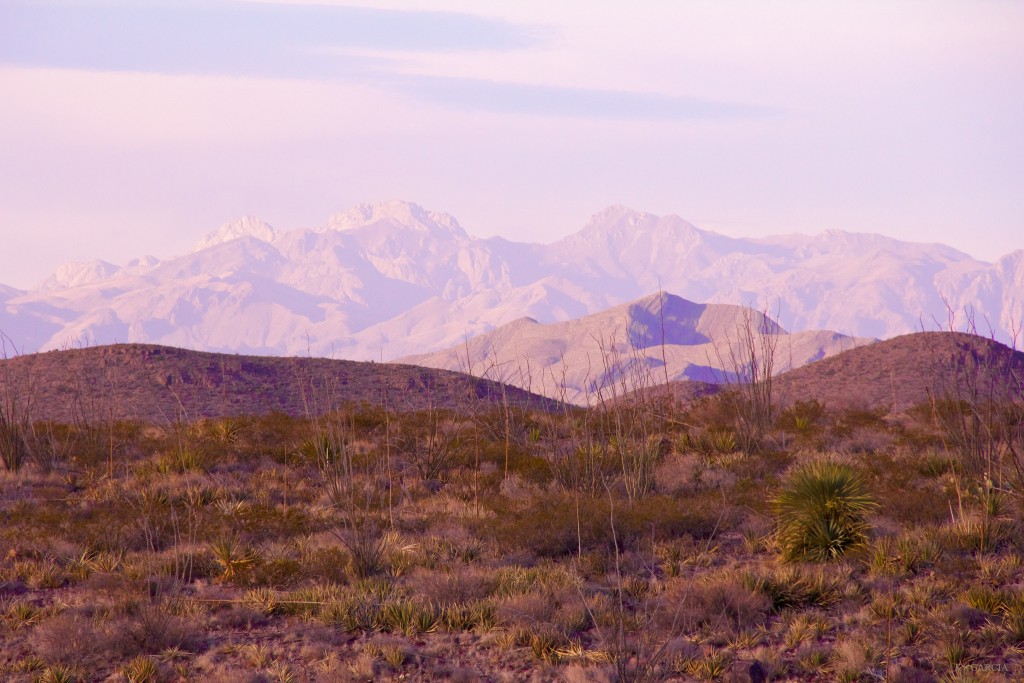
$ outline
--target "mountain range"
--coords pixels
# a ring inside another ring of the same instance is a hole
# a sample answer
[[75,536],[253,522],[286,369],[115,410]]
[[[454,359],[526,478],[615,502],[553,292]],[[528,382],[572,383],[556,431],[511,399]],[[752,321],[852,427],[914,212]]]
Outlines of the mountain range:
[[834,330],[853,337],[886,338],[917,330],[946,328],[950,311],[973,316],[981,332],[1009,342],[1024,314],[1024,249],[987,264],[944,245],[901,242],[884,236],[830,231],[814,236],[788,235],[754,239],[733,238],[697,228],[677,216],[658,216],[617,206],[598,212],[581,231],[549,244],[527,244],[496,237],[483,239],[470,236],[452,216],[405,202],[392,201],[358,206],[334,216],[321,228],[280,231],[251,216],[225,225],[200,241],[190,253],[172,258],[141,257],[121,266],[101,261],[65,264],[39,285],[27,291],[0,285],[0,330],[17,353],[122,342],[163,344],[200,350],[267,355],[312,355],[361,360],[387,360],[463,346],[467,340],[526,317],[538,324],[560,323],[605,311],[661,291],[692,301],[750,306],[767,311],[789,330]]

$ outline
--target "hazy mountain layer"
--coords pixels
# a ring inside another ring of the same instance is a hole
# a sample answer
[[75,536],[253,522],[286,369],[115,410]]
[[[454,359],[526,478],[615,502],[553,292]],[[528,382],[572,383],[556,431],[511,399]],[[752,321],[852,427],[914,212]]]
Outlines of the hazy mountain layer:
[[749,308],[724,304],[698,304],[675,296],[656,294],[606,311],[565,322],[542,324],[530,318],[522,318],[449,349],[405,357],[401,362],[464,372],[507,383],[564,401],[586,405],[639,389],[681,380],[719,382],[731,380],[745,370],[753,352],[762,368],[767,360],[776,374],[875,341],[824,331],[787,332],[769,318]]
[[947,325],[948,311],[971,310],[985,333],[990,324],[998,339],[1007,340],[1024,315],[1024,250],[987,264],[946,246],[902,242],[881,236],[837,232],[740,240],[701,230],[675,216],[659,217],[621,207],[606,208],[579,232],[547,246],[470,237],[453,217],[401,201],[362,205],[331,218],[323,229],[279,231],[255,218],[245,218],[211,233],[189,254],[164,260],[144,256],[121,267],[102,261],[66,264],[32,291],[0,287],[0,329],[20,352],[120,342],[149,342],[204,350],[265,354],[307,354],[356,359],[390,359],[446,348],[526,316],[545,324],[583,317],[662,290],[696,301],[769,307],[773,317],[791,330],[828,329],[863,337],[884,337]]

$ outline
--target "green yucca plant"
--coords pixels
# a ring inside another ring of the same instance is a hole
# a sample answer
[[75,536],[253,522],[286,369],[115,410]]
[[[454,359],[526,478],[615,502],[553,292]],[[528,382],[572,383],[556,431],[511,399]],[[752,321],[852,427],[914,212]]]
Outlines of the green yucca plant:
[[156,662],[150,657],[140,656],[133,659],[124,666],[122,670],[122,674],[129,683],[156,683],[160,678],[160,671]]
[[876,504],[868,493],[862,477],[850,466],[830,461],[819,461],[802,466],[793,472],[773,502],[777,520],[777,540],[785,561],[821,561],[837,559],[849,550],[866,543],[869,526],[866,517],[875,509]]
[[469,605],[453,603],[445,605],[441,608],[440,620],[447,630],[454,633],[472,630],[476,624],[475,621],[476,615]]
[[54,664],[46,669],[38,678],[39,683],[77,683],[80,681],[85,680],[75,669],[70,666],[61,664]]
[[415,630],[421,634],[426,634],[436,632],[440,618],[438,608],[430,602],[419,607],[414,616],[414,622]]
[[776,612],[791,608],[802,608],[815,606],[825,608],[838,601],[848,583],[844,577],[825,572],[820,569],[816,571],[794,566],[771,570],[763,575],[745,573],[741,575],[741,582],[747,590],[764,595],[770,601],[771,609]]
[[535,657],[539,660],[549,664],[555,664],[560,660],[559,652],[563,644],[561,636],[552,630],[542,629],[530,635],[529,645]]
[[493,630],[497,628],[501,625],[501,620],[498,615],[493,604],[489,602],[479,601],[474,603],[470,606],[471,618],[477,629],[485,632]]
[[713,648],[710,653],[704,658],[694,660],[688,668],[691,675],[701,680],[720,680],[728,671],[733,662],[733,658],[729,653]]
[[1018,595],[1010,599],[1001,606],[1000,610],[1003,616],[1004,627],[1012,643],[1024,645],[1024,597]]
[[382,611],[382,617],[387,628],[393,632],[397,632],[407,636],[416,635],[416,623],[417,605],[408,599],[400,599],[384,604]]
[[27,602],[15,602],[6,609],[2,616],[3,621],[7,623],[12,630],[17,630],[24,627],[32,626],[43,618],[45,613],[42,609],[31,603]]
[[259,557],[256,549],[249,547],[236,538],[230,539],[220,539],[207,543],[222,571],[221,579],[225,581],[231,581],[239,578],[255,566]]

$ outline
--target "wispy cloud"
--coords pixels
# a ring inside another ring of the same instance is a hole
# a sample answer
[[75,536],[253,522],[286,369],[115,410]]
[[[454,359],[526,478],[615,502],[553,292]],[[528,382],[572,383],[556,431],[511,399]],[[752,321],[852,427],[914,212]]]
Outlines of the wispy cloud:
[[527,48],[541,41],[537,28],[468,14],[444,12],[399,11],[343,6],[212,2],[167,3],[151,2],[134,4],[103,2],[70,3],[15,1],[0,7],[0,62],[22,66],[185,74],[212,74],[257,77],[340,78],[350,77],[354,59],[346,56],[344,50],[406,51],[417,52],[503,51]]
[[369,85],[450,109],[557,117],[657,121],[759,117],[771,113],[757,106],[651,93],[514,82],[504,80],[412,74],[399,70],[397,57],[444,53],[501,53],[545,47],[554,33],[553,29],[462,13],[378,9],[331,5],[216,1],[128,3],[98,0],[71,3],[58,0],[13,0],[0,7],[0,64],[95,71],[229,76],[255,78],[312,79]]
[[619,120],[654,120],[661,121],[744,118],[771,116],[778,112],[770,108],[754,105],[631,91],[527,84],[477,79],[422,76],[392,77],[389,82],[395,90],[444,106],[470,110],[548,116]]

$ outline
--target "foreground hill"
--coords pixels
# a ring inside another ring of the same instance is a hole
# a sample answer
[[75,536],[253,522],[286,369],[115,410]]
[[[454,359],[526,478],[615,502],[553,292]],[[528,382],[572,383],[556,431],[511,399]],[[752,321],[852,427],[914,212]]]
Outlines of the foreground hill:
[[406,357],[403,361],[413,364],[460,371],[500,381],[564,401],[585,405],[642,387],[682,380],[713,383],[732,380],[736,371],[734,358],[743,358],[738,347],[748,326],[755,333],[758,347],[764,336],[776,340],[775,370],[780,373],[876,340],[852,337],[828,331],[788,332],[763,314],[746,307],[722,304],[698,304],[670,294],[654,294],[603,312],[563,322],[543,324],[526,317],[445,350]]
[[[806,366],[792,369],[774,378],[774,396],[782,406],[801,401],[817,400],[831,409],[857,408],[862,409],[884,408],[897,412],[933,399],[967,398],[972,386],[978,388],[982,398],[1024,400],[1024,353],[985,337],[957,332],[924,332],[900,336],[892,339],[850,349]],[[671,391],[676,400],[685,402],[701,396],[717,393],[725,386],[685,380],[671,383]]]
[[988,338],[959,332],[922,332],[902,336],[850,350],[805,367],[797,368],[777,378],[778,395],[783,402],[814,398],[833,408],[850,407],[888,407],[896,412],[924,402],[931,397],[948,398],[966,394],[974,384],[987,396],[997,400],[1005,398],[1024,398],[1024,353]]
[[0,287],[0,328],[22,352],[121,342],[155,343],[212,351],[282,355],[308,354],[363,360],[391,359],[446,348],[526,316],[542,323],[560,322],[603,311],[662,289],[699,302],[760,305],[766,299],[790,330],[829,329],[856,336],[885,338],[919,329],[920,321],[947,320],[947,311],[973,310],[978,319],[990,320],[999,339],[1007,339],[1024,303],[1024,250],[987,264],[944,245],[907,243],[877,235],[828,232],[816,236],[788,235],[759,239],[737,239],[699,229],[677,216],[658,216],[615,205],[596,214],[581,230],[549,245],[523,244],[499,238],[481,239],[469,235],[452,216],[402,201],[360,205],[334,216],[318,229],[279,231],[252,217],[229,223],[202,240],[191,253],[167,259],[143,257],[121,266],[101,261],[66,264],[30,292]]
[[279,412],[298,417],[316,415],[347,402],[364,402],[373,406],[386,405],[400,411],[458,407],[477,400],[498,403],[505,398],[512,403],[544,410],[553,402],[520,390],[458,373],[403,365],[311,358],[291,358],[229,355],[142,344],[119,344],[109,346],[38,353],[0,361],[0,395],[6,408],[29,412],[31,418],[72,422],[79,420],[134,419],[163,423],[180,418],[251,415]]

